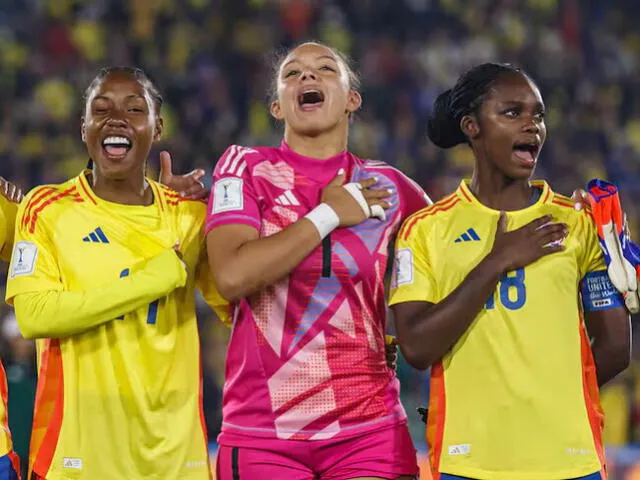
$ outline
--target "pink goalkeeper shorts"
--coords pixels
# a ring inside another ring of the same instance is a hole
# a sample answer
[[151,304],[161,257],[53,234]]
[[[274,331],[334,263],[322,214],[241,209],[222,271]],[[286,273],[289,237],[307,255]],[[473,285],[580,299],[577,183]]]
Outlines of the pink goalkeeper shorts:
[[252,438],[225,433],[226,443],[238,446],[223,445],[219,447],[216,469],[216,480],[317,480],[346,480],[361,477],[377,477],[385,479],[395,479],[400,476],[418,476],[419,470],[417,464],[416,452],[407,427],[404,423],[387,428],[344,439],[308,441]]

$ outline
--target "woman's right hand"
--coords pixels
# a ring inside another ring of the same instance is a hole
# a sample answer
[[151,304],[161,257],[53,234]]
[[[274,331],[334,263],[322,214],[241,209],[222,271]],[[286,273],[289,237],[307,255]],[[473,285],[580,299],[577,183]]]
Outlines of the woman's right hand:
[[[343,186],[345,179],[345,173],[341,172],[322,190],[321,202],[328,204],[336,213],[340,220],[339,227],[347,227],[356,225],[369,218],[358,202]],[[384,209],[390,208],[391,204],[386,200],[393,192],[386,189],[371,189],[379,181],[374,177],[357,182],[362,186],[362,193],[370,208],[374,205],[379,205]]]
[[503,272],[508,272],[526,266],[547,255],[564,250],[562,242],[568,233],[568,226],[563,223],[554,223],[551,214],[540,217],[513,231],[507,231],[507,221],[505,213],[501,211],[493,247],[490,256],[498,261]]

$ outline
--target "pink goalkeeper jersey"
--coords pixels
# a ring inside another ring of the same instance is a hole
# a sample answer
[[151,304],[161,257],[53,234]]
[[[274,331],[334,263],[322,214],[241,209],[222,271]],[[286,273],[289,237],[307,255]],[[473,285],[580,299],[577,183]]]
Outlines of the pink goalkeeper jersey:
[[406,415],[399,399],[399,382],[385,362],[385,338],[386,304],[383,280],[387,263],[389,243],[406,217],[426,206],[429,199],[417,185],[397,170],[382,162],[363,160],[347,152],[323,161],[298,155],[283,142],[280,148],[231,146],[217,163],[205,231],[226,224],[245,224],[255,227],[263,237],[275,234],[302,217],[319,204],[322,189],[334,178],[340,168],[345,168],[349,182],[375,176],[380,180],[374,188],[391,188],[393,206],[387,212],[387,221],[370,219],[354,227],[337,229],[285,278],[260,292],[240,301],[235,307],[234,322],[226,360],[226,379],[223,396],[223,422],[220,442],[237,435],[303,440],[318,440],[353,435],[405,421]]

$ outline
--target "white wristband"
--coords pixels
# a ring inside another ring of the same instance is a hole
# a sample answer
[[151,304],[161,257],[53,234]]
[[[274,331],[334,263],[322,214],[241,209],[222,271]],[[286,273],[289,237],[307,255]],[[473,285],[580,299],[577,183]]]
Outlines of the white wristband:
[[321,239],[323,239],[336,228],[340,225],[340,220],[337,214],[332,207],[325,203],[321,203],[307,214],[305,217],[312,222],[320,235]]

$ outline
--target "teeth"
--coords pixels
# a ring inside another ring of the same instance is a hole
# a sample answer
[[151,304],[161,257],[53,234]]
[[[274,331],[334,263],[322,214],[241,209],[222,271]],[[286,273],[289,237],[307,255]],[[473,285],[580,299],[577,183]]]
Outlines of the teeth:
[[103,140],[103,145],[126,145],[130,146],[131,144],[130,140],[125,137],[115,136],[109,136]]

